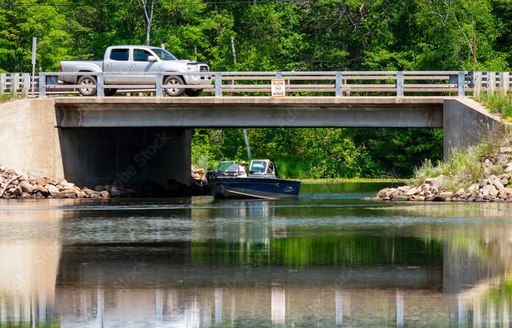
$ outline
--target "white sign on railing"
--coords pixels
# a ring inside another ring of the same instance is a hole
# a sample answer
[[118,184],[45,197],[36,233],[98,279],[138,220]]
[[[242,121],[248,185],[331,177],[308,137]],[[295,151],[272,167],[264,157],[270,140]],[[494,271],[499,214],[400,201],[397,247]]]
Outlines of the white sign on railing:
[[286,90],[285,84],[285,80],[283,79],[272,79],[271,84],[271,88],[272,98],[280,98],[285,97],[285,92],[286,94],[285,88]]

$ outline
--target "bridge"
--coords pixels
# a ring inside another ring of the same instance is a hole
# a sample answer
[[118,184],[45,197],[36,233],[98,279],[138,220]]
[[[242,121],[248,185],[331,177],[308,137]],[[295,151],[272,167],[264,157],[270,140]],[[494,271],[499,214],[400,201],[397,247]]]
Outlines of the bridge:
[[[117,92],[126,96],[102,97],[101,75],[97,85],[99,97],[73,97],[78,86],[47,84],[46,72],[40,75],[37,93],[27,100],[1,105],[0,136],[8,146],[0,155],[0,164],[34,174],[65,178],[80,185],[93,186],[99,184],[142,184],[150,182],[167,191],[175,191],[190,185],[190,154],[191,128],[308,127],[346,127],[443,128],[445,159],[456,148],[468,146],[494,130],[498,121],[477,103],[466,97],[466,93],[473,93],[477,90],[490,91],[497,82],[496,90],[507,91],[511,79],[504,73],[488,75],[478,87],[466,72],[334,72],[321,74],[313,72],[289,73],[212,73],[213,84],[205,87],[206,97],[163,97],[157,80],[153,86],[125,86]],[[276,78],[285,79],[287,91],[285,97],[272,97],[270,81]],[[22,82],[16,87],[23,89]]]

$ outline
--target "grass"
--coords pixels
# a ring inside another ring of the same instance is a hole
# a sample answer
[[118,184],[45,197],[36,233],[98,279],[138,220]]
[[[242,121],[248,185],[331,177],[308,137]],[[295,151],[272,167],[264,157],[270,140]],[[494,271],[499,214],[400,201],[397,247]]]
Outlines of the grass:
[[13,94],[10,93],[6,94],[0,94],[0,103],[3,103],[15,100],[22,99],[23,97],[24,96],[17,94]]
[[483,93],[474,98],[474,100],[480,102],[488,108],[491,113],[495,113],[501,115],[505,119],[512,121],[512,93],[504,94],[499,93],[493,94],[487,94]]
[[488,158],[492,158],[497,154],[500,147],[505,145],[495,140],[502,140],[505,142],[510,139],[510,132],[501,132],[499,136],[491,136],[486,138],[476,145],[465,149],[460,149],[455,152],[447,162],[440,161],[434,165],[430,160],[426,160],[421,167],[416,170],[413,178],[409,180],[409,185],[418,186],[422,184],[426,178],[433,178],[443,176],[440,185],[445,190],[454,192],[461,188],[467,189],[473,184],[478,183],[492,174],[497,175],[502,174],[504,170],[502,166],[498,165],[484,165],[484,161]]

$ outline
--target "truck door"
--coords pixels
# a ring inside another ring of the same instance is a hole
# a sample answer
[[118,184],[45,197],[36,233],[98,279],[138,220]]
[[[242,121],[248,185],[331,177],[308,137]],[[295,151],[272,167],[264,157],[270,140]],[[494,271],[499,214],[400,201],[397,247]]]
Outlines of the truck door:
[[[160,69],[161,64],[157,61],[156,61],[158,57],[152,53],[144,49],[133,49],[133,61],[130,66],[131,78],[139,84],[156,84],[155,75]],[[149,60],[151,55],[155,60]]]
[[104,68],[105,75],[104,80],[106,84],[129,84],[129,78],[130,71],[129,52],[129,48],[115,48],[110,50],[110,54],[104,58]]

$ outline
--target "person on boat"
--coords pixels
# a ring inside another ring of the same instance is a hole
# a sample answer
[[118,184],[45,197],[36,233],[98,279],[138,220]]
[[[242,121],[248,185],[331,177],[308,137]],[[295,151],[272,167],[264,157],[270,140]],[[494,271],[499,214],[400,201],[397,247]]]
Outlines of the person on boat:
[[247,177],[247,171],[246,171],[248,164],[244,161],[243,161],[239,164],[238,169],[238,176],[241,177]]

